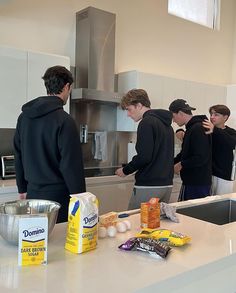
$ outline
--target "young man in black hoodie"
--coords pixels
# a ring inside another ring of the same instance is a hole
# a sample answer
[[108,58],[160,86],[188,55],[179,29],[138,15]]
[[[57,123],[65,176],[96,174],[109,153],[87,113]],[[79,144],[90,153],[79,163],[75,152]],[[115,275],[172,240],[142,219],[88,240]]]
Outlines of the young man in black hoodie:
[[184,99],[176,99],[170,104],[169,109],[173,114],[173,121],[179,126],[185,125],[186,129],[185,134],[183,138],[182,149],[179,155],[174,159],[175,167],[174,165],[175,173],[180,174],[182,181],[182,187],[180,192],[179,201],[200,198],[210,195],[211,183],[211,173],[212,175],[211,166],[211,135],[207,135],[202,123],[207,117],[204,115],[200,115],[192,116],[192,110],[197,110],[189,105]]
[[229,193],[233,193],[234,184],[235,176],[235,171],[233,167],[236,154],[235,155],[236,139],[236,130],[229,127],[225,124],[228,119],[230,115],[230,110],[227,106],[218,104],[210,107],[209,111],[210,115],[210,120],[203,121],[203,126],[209,129],[212,134],[212,195],[225,194]]
[[71,85],[73,82],[73,78],[70,72],[65,67],[59,66],[48,68],[43,77],[44,82],[47,92],[47,96],[41,96],[23,105],[22,112],[18,118],[14,141],[15,155],[16,177],[18,190],[21,199],[41,199],[52,200],[60,203],[61,207],[59,211],[58,222],[63,222],[67,221],[68,209],[70,194],[80,193],[85,191],[85,182],[80,142],[75,123],[71,116],[63,110],[63,105],[65,105],[71,92]]
[[151,110],[150,107],[151,103],[147,94],[143,89],[132,89],[122,98],[121,105],[122,109],[126,110],[129,117],[135,121],[140,121],[137,131],[137,135],[136,150],[137,154],[132,159],[125,167],[117,169],[116,173],[120,178],[135,172],[135,183],[132,195],[129,204],[128,209],[133,209],[140,208],[141,202],[146,202],[152,197],[159,197],[160,201],[169,202],[173,184],[173,167],[174,145],[174,133],[171,126],[172,118],[171,112],[164,110]]

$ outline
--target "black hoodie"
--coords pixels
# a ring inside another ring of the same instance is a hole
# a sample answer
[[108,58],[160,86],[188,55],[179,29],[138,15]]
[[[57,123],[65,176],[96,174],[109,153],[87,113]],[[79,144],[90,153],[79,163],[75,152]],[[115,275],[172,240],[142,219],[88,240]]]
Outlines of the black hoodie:
[[[182,169],[180,172],[180,175],[184,185],[189,185],[200,186],[211,185],[212,166],[211,168],[212,158],[212,139],[211,135],[208,135],[204,132],[206,131],[202,125],[203,120],[208,118],[204,115],[197,115],[192,117],[186,125],[186,131],[183,139],[182,148],[180,155],[178,155],[178,159],[181,161]],[[177,163],[177,160],[174,161]]]
[[172,113],[166,110],[158,109],[160,110],[149,110],[143,114],[143,118],[138,125],[136,149],[137,155],[132,158],[132,161],[127,164],[123,169],[124,174],[128,175],[136,171],[135,178],[136,180],[135,185],[140,186],[167,186],[173,184],[173,167],[174,145],[174,134],[171,126],[172,118]]
[[63,192],[68,195],[85,191],[85,183],[82,158],[80,142],[79,137],[75,123],[71,116],[63,110],[63,102],[58,96],[45,96],[33,100],[23,105],[21,114],[18,119],[16,131],[14,139],[15,155],[16,175],[18,190],[20,193],[31,192],[40,194],[45,193],[45,199],[50,192]]
[[225,126],[225,128],[223,129],[215,127],[212,136],[212,168],[212,172],[214,176],[221,178],[225,180],[231,180],[232,165],[234,157],[233,152],[235,148],[236,142],[236,133],[235,129]]

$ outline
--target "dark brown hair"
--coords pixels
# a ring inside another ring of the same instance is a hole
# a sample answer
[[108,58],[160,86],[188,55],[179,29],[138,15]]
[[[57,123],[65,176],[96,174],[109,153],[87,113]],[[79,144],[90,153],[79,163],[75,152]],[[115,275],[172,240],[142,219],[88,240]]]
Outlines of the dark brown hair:
[[146,91],[142,89],[133,89],[129,91],[128,90],[127,94],[122,97],[121,104],[120,104],[122,109],[126,109],[128,105],[129,106],[132,105],[136,105],[139,103],[146,107],[150,108],[151,104],[150,100]]
[[73,78],[71,72],[66,68],[62,66],[56,65],[58,66],[54,66],[47,69],[43,77],[41,78],[45,81],[44,82],[47,92],[48,96],[50,94],[60,94],[62,91],[64,86],[68,83],[71,85],[73,82]]
[[230,110],[227,106],[219,104],[215,105],[214,105],[209,108],[209,112],[211,115],[212,111],[216,111],[215,112],[229,117],[230,115]]

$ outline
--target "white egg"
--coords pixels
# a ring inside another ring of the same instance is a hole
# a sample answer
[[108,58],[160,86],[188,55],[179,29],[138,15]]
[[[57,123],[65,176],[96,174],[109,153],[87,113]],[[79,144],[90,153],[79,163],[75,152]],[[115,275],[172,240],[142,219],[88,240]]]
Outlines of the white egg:
[[131,230],[131,222],[128,220],[124,220],[123,222],[126,226],[127,230]]
[[127,228],[125,224],[126,223],[120,222],[119,221],[116,225],[117,231],[121,233],[126,232]]
[[101,238],[105,238],[107,235],[107,229],[104,227],[99,227],[98,230],[98,237]]
[[107,235],[110,237],[115,237],[115,236],[117,232],[116,227],[112,226],[109,226],[107,229]]

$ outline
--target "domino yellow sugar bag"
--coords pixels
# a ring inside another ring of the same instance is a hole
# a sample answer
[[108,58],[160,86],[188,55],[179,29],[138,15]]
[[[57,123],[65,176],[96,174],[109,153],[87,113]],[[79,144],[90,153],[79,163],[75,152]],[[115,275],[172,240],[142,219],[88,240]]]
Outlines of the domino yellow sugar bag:
[[82,253],[96,248],[97,244],[98,222],[98,201],[95,195],[89,192],[81,193],[80,194],[72,195],[70,200],[68,214],[68,221],[66,241],[65,248],[66,249],[74,253]]
[[167,243],[172,246],[181,246],[186,244],[190,242],[191,240],[192,239],[188,236],[181,233],[170,230],[164,229],[151,229],[145,228],[147,229],[142,229],[140,233],[136,234],[136,237],[158,239],[159,241],[163,241]]

